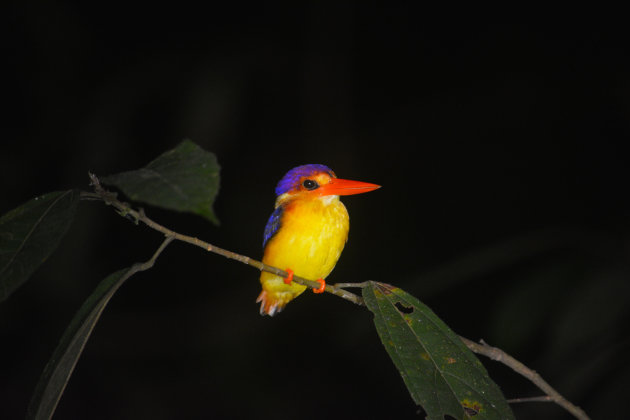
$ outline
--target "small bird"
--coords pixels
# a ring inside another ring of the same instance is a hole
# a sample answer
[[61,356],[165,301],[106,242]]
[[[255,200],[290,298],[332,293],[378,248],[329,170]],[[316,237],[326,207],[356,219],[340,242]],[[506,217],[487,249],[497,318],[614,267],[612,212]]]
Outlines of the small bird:
[[284,269],[288,274],[287,279],[267,272],[262,272],[260,279],[262,290],[256,302],[261,302],[260,315],[272,315],[283,310],[286,304],[302,293],[307,287],[292,282],[293,275],[312,280],[316,279],[320,284],[319,288],[312,290],[316,293],[322,293],[325,288],[325,279],[334,268],[340,256],[348,237],[349,225],[349,217],[346,209],[338,196],[364,193],[380,188],[379,185],[337,178],[334,172],[323,164],[309,164],[292,168],[279,182],[275,190],[277,197],[274,210],[265,227],[263,241],[264,255],[262,260],[265,264]]

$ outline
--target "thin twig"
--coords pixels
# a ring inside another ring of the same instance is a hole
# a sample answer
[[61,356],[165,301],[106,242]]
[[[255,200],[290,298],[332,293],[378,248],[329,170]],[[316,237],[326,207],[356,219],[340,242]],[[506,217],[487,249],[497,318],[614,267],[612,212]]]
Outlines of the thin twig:
[[546,396],[528,397],[518,398],[508,399],[507,402],[511,404],[518,403],[539,402],[554,402],[551,396],[545,395]]
[[145,271],[153,267],[157,259],[164,249],[172,242],[174,238],[167,236],[160,246],[155,252],[151,258],[145,262],[141,263],[137,263],[132,266],[128,273],[125,274],[126,277],[129,277],[134,274],[141,271]]
[[367,280],[366,282],[356,283],[337,283],[336,282],[335,287],[342,288],[364,288],[368,286],[369,282]]
[[[200,247],[208,251],[240,262],[270,273],[283,277],[287,277],[288,273],[281,269],[263,263],[243,255],[226,250],[194,237],[175,232],[161,225],[147,217],[142,210],[136,211],[127,204],[118,200],[116,194],[103,189],[97,177],[93,174],[89,173],[92,185],[94,189],[95,193],[82,192],[80,196],[84,199],[101,199],[107,204],[115,208],[122,216],[130,218],[137,223],[141,222],[149,227],[162,233],[168,237]],[[365,305],[362,298],[359,296],[336,286],[326,284],[325,291],[359,305]],[[320,288],[320,283],[310,280],[294,275],[293,281],[299,284],[312,288]]]
[[590,420],[584,411],[567,400],[557,391],[546,382],[539,374],[511,356],[502,350],[498,348],[489,345],[482,340],[478,343],[460,336],[465,345],[473,352],[486,356],[493,360],[503,363],[521,375],[527,378],[550,397],[550,400],[561,406],[578,419],[583,420]]

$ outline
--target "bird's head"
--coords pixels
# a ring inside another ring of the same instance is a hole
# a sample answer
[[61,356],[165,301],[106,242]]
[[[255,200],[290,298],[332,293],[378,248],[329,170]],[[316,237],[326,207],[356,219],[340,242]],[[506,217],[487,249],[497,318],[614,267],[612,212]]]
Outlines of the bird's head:
[[324,165],[318,164],[309,164],[296,167],[290,170],[280,181],[277,186],[275,191],[279,202],[297,198],[311,199],[344,195],[350,195],[364,193],[380,188],[379,185],[357,181],[339,179],[331,169]]

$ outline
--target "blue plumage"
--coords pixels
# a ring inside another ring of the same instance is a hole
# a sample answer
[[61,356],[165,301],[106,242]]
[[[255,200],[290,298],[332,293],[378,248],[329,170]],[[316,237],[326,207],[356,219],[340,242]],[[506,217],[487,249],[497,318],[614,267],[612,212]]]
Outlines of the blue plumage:
[[310,176],[318,172],[323,172],[328,173],[331,177],[335,177],[334,173],[331,169],[324,165],[318,164],[308,164],[293,168],[280,180],[276,187],[275,192],[277,196],[279,196],[290,191],[298,185],[300,178]]
[[278,206],[274,211],[268,221],[265,227],[263,241],[263,248],[265,247],[267,242],[275,235],[280,228],[281,224],[281,220],[284,210],[283,206]]

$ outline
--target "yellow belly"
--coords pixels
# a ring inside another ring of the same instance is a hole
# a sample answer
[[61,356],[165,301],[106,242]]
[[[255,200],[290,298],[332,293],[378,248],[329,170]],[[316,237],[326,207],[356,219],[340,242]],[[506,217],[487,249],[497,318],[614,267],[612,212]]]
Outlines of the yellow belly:
[[[349,225],[349,217],[344,205],[335,195],[311,200],[288,203],[284,212],[280,229],[269,241],[265,249],[263,263],[283,269],[292,269],[295,275],[311,280],[326,278],[336,265],[347,240]],[[264,301],[260,311],[268,313],[275,304],[273,312],[280,311],[286,304],[304,291],[307,287],[294,283],[286,286],[283,278],[263,271],[260,278],[263,289],[258,301]],[[265,310],[266,305],[270,310]]]

